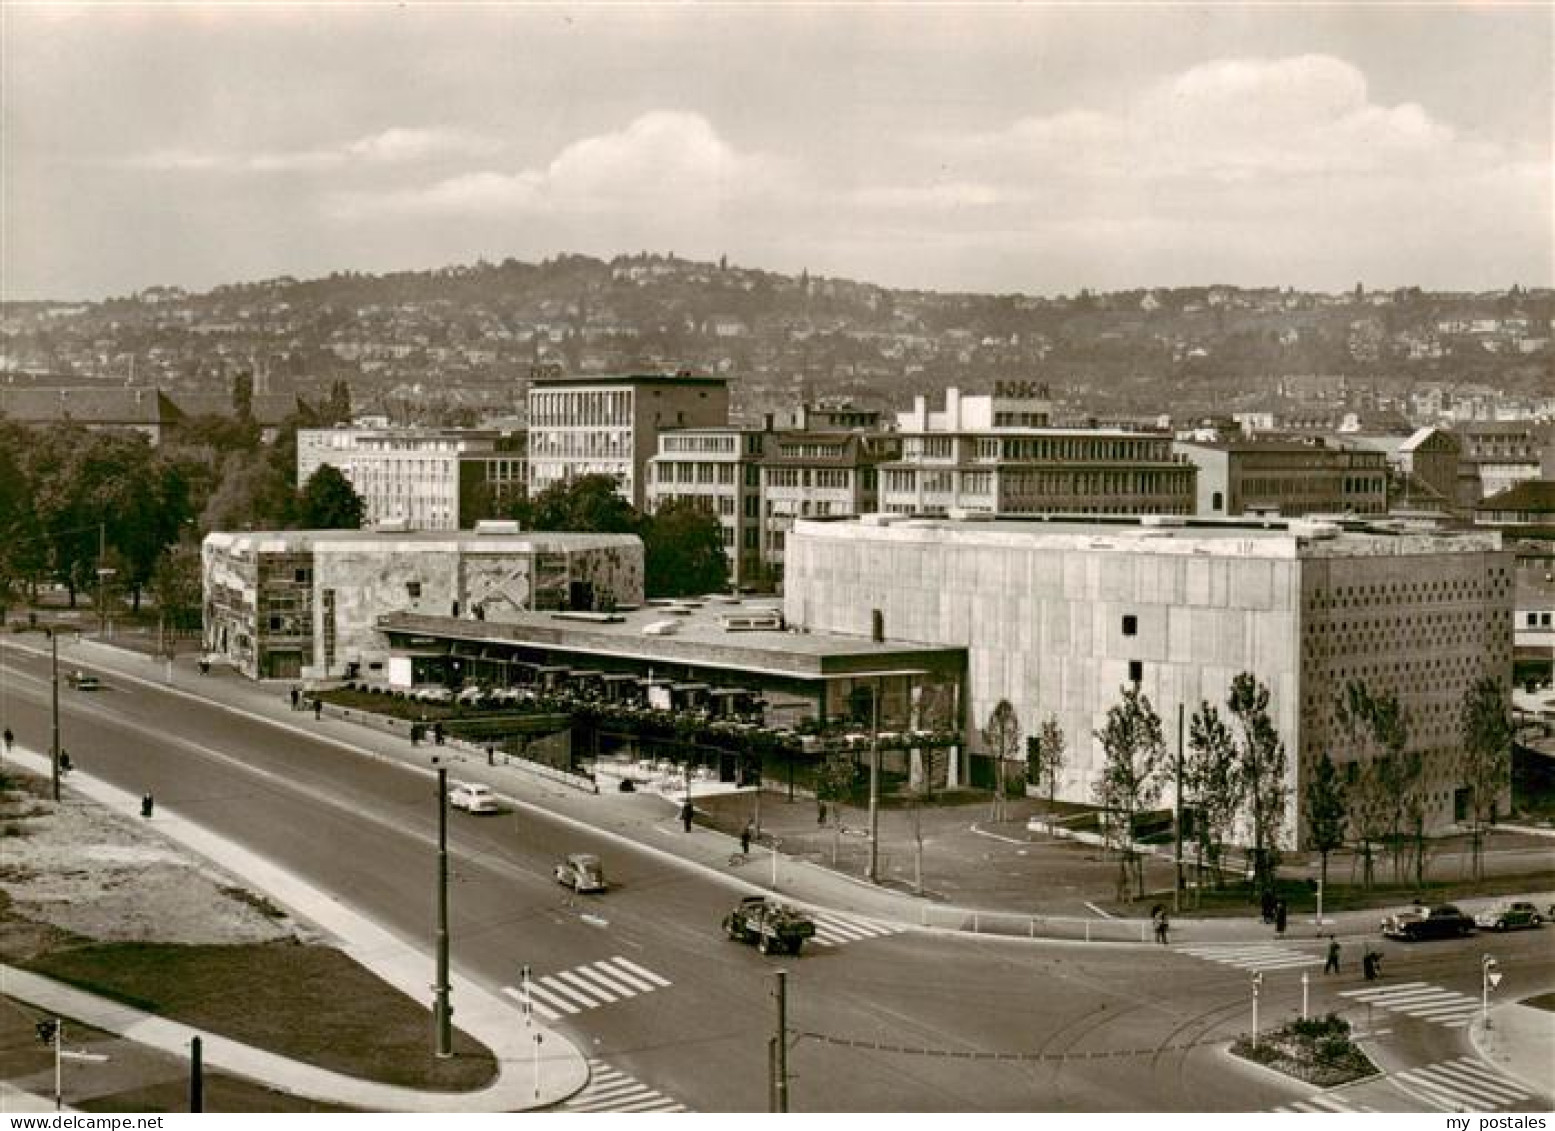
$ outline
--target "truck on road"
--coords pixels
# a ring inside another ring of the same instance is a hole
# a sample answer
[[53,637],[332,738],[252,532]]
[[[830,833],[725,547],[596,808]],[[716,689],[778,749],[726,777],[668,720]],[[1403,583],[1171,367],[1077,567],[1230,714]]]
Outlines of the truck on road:
[[816,930],[814,922],[800,911],[763,895],[743,897],[740,902],[724,919],[723,928],[730,939],[756,944],[762,954],[789,953],[798,955],[805,940],[814,936]]

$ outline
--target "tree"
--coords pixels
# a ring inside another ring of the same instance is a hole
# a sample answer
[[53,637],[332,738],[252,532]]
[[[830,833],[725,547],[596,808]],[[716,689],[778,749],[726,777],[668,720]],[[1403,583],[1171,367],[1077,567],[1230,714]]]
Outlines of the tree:
[[618,492],[620,479],[613,475],[591,473],[554,483],[522,503],[516,510],[517,516],[527,530],[639,534],[642,526],[641,516]]
[[1006,786],[1009,762],[1018,760],[1022,749],[1021,730],[1017,712],[1007,699],[1001,699],[996,705],[982,734],[984,743],[994,759],[994,783],[995,795],[990,819],[996,821],[1005,820]]
[[1238,735],[1237,774],[1241,783],[1241,791],[1250,810],[1253,827],[1255,886],[1259,892],[1272,890],[1279,860],[1280,833],[1285,818],[1288,795],[1286,751],[1269,715],[1270,691],[1250,673],[1242,672],[1233,679],[1227,705],[1235,722]]
[[1203,860],[1208,859],[1217,887],[1223,882],[1224,847],[1243,803],[1245,784],[1238,772],[1238,751],[1232,734],[1215,706],[1204,700],[1190,720],[1186,755],[1183,768],[1183,789],[1191,804],[1199,874],[1202,878]]
[[302,490],[297,509],[298,520],[302,528],[312,530],[345,529],[359,529],[365,515],[365,504],[341,471],[332,465],[324,464],[315,471]]
[[202,597],[201,555],[199,546],[191,542],[182,542],[165,549],[152,573],[149,587],[157,608],[164,653],[170,656],[174,653],[173,642],[179,632],[200,628]]
[[231,401],[234,414],[240,422],[253,421],[253,411],[254,382],[252,374],[243,370],[235,375],[231,384]]
[[842,803],[851,797],[856,779],[856,767],[852,754],[845,750],[832,750],[815,770],[815,788],[818,801],[829,805],[833,836],[832,865],[836,866],[839,856],[842,821]]
[[726,586],[728,561],[723,546],[723,528],[715,513],[692,500],[679,498],[667,501],[642,523],[642,535],[645,546],[645,587],[649,596],[687,596],[719,591]]
[[1363,852],[1363,883],[1369,887],[1374,879],[1374,844],[1385,837],[1391,842],[1396,880],[1401,874],[1400,835],[1414,775],[1404,755],[1408,737],[1407,725],[1397,698],[1391,694],[1373,695],[1362,681],[1350,680],[1335,706],[1336,720],[1362,754],[1364,770],[1358,773],[1358,787],[1352,795],[1351,824]]
[[230,454],[224,460],[214,489],[200,517],[200,526],[203,531],[258,530],[286,529],[293,525],[297,502],[297,496],[289,477],[263,453],[238,451]]
[[1487,674],[1478,679],[1465,693],[1459,709],[1459,727],[1462,752],[1460,767],[1461,782],[1467,793],[1472,841],[1471,854],[1474,878],[1483,876],[1483,843],[1487,827],[1495,821],[1498,799],[1508,779],[1514,729],[1503,684],[1493,676]]
[[1348,806],[1345,785],[1330,755],[1325,751],[1316,765],[1307,786],[1305,799],[1308,842],[1320,855],[1320,882],[1323,888],[1327,887],[1329,857],[1332,852],[1343,846],[1345,840]]
[[1056,806],[1056,793],[1060,777],[1067,763],[1067,744],[1066,737],[1056,714],[1049,714],[1031,741],[1033,746],[1029,766],[1032,783],[1039,786],[1046,784],[1050,817]]
[[1138,815],[1157,801],[1161,791],[1160,775],[1166,753],[1160,718],[1148,699],[1134,683],[1122,687],[1122,701],[1109,709],[1103,729],[1092,732],[1106,753],[1101,778],[1094,786],[1095,797],[1107,813],[1109,839],[1119,850],[1118,898],[1124,898],[1133,877],[1138,898],[1144,896],[1144,873],[1142,860],[1135,846],[1135,828]]

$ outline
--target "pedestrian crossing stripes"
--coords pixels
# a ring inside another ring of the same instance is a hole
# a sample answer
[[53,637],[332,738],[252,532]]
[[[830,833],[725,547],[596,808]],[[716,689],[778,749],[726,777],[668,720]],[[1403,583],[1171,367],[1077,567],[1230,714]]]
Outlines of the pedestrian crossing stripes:
[[1482,1004],[1478,998],[1421,982],[1408,982],[1386,986],[1340,992],[1340,996],[1393,1012],[1399,1013],[1452,1028],[1467,1027],[1480,1009]]
[[[1492,1111],[1529,1098],[1533,1094],[1520,1083],[1471,1057],[1460,1058],[1393,1074],[1388,1078],[1405,1093],[1437,1110],[1448,1111]],[[1378,1110],[1350,1098],[1347,1093],[1320,1093],[1274,1109],[1278,1112],[1372,1113]]]
[[1323,964],[1323,956],[1306,952],[1292,946],[1248,943],[1244,944],[1210,944],[1176,947],[1178,951],[1206,960],[1249,970],[1262,971],[1295,968]]
[[[554,1022],[565,1016],[621,1001],[671,985],[670,981],[621,955],[591,963],[529,980],[529,990],[534,1012],[544,1020]],[[521,1001],[525,995],[520,987],[504,987],[504,993]]]
[[552,1110],[560,1112],[586,1113],[635,1112],[681,1113],[691,1111],[687,1107],[600,1060],[589,1059],[590,1081],[582,1090]]
[[833,947],[868,939],[886,937],[900,933],[904,928],[831,912],[813,915],[816,931],[813,941],[820,946]]

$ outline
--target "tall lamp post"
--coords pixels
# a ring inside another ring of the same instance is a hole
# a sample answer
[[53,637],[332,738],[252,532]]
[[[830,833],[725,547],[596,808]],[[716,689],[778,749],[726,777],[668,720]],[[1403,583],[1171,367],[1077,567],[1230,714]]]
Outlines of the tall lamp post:
[[447,808],[447,768],[439,764],[437,769],[438,783],[438,834],[439,856],[438,879],[438,915],[436,945],[436,976],[434,1009],[436,1056],[440,1058],[452,1057],[452,1040],[449,968]]
[[50,755],[52,774],[52,792],[54,801],[59,802],[61,798],[60,756],[61,752],[60,731],[58,652],[57,643],[57,629],[51,628],[47,630],[51,641],[51,732]]

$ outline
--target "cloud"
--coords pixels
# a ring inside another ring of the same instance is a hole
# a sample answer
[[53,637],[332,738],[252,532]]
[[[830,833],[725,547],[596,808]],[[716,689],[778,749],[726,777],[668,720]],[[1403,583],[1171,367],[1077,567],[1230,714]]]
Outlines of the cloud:
[[641,115],[619,130],[582,139],[565,146],[547,165],[514,171],[480,170],[460,174],[423,185],[384,191],[345,191],[332,196],[330,210],[340,216],[382,215],[395,213],[444,215],[554,213],[582,215],[634,210],[668,212],[683,217],[722,210],[771,193],[791,176],[780,163],[758,154],[742,153],[722,138],[704,116],[687,112],[659,110]]
[[492,138],[456,128],[393,128],[331,146],[291,150],[246,152],[232,151],[205,151],[174,148],[160,149],[122,159],[117,163],[125,167],[162,172],[278,173],[334,170],[353,165],[391,166],[451,158],[486,157],[500,150],[501,145]]

